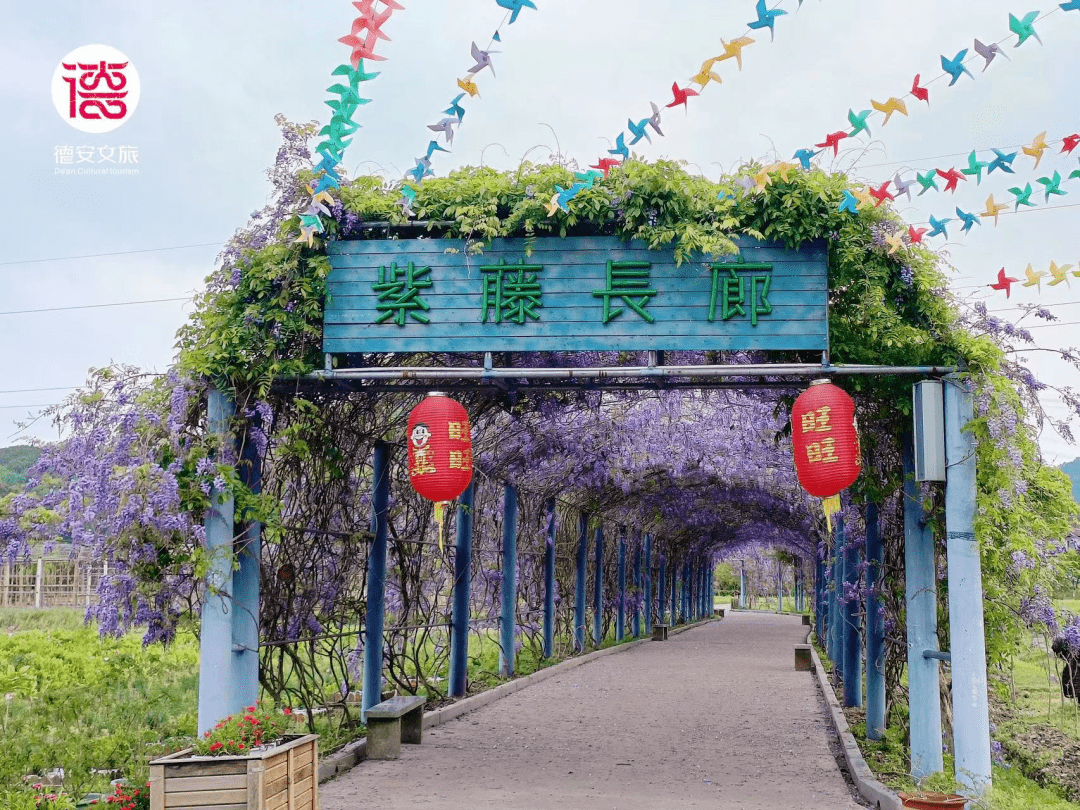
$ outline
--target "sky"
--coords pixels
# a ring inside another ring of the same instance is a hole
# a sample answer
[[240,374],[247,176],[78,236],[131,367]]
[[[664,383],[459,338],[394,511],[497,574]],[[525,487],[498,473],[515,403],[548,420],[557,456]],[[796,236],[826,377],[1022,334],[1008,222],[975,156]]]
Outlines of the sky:
[[[338,38],[348,33],[357,10],[345,0],[150,3],[131,0],[51,0],[48,6],[0,1],[0,154],[6,158],[8,189],[0,204],[0,446],[57,435],[45,419],[21,424],[83,383],[88,369],[118,362],[163,372],[173,359],[175,336],[226,239],[269,199],[267,176],[280,140],[273,116],[327,122],[331,71],[350,56]],[[644,159],[675,158],[712,179],[748,160],[784,160],[847,125],[847,114],[907,93],[917,72],[930,90],[930,104],[905,96],[909,116],[870,117],[871,130],[822,163],[878,185],[897,172],[966,166],[968,152],[996,147],[1012,152],[1045,130],[1051,143],[1080,130],[1080,11],[1064,11],[1046,0],[1023,6],[1002,0],[781,0],[772,43],[767,30],[752,31],[741,72],[731,59],[714,66],[724,83],[710,85],[684,108],[663,110],[664,137],[633,147]],[[535,0],[511,26],[495,0],[405,0],[383,28],[381,75],[361,88],[373,100],[354,115],[362,127],[345,154],[347,172],[399,178],[421,154],[470,65],[470,43],[486,46],[497,27],[503,36],[490,71],[479,74],[480,97],[462,101],[467,111],[449,153],[435,156],[436,174],[477,163],[505,169],[558,152],[585,167],[602,155],[627,124],[670,102],[672,81],[683,86],[755,17],[754,0]],[[1010,299],[986,287],[1001,267],[1021,279],[1027,266],[1080,265],[1080,180],[1061,183],[1070,194],[1045,205],[1037,177],[1080,169],[1077,155],[1059,155],[1060,143],[1046,152],[1038,168],[1022,152],[1013,164],[1016,173],[962,182],[955,195],[932,192],[897,205],[910,224],[982,209],[990,192],[1000,203],[1013,200],[1008,187],[1032,183],[1037,208],[982,221],[970,234],[931,239],[951,265],[950,286],[969,300],[981,299],[1002,318],[1019,319],[1018,303],[1051,305],[1061,324],[1032,330],[1041,348],[1080,346],[1080,277],[1053,287],[1013,287]],[[50,88],[59,62],[71,51],[86,44],[107,44],[129,57],[142,83],[138,108],[118,130],[93,135],[73,129],[55,109]],[[137,175],[57,175],[57,147],[137,151]],[[976,38],[1006,51],[983,71],[979,57],[951,88],[941,78],[941,55],[952,57]],[[1024,355],[1044,382],[1080,388],[1080,373],[1047,351]],[[1080,456],[1080,450],[1046,428],[1039,439],[1046,461],[1056,464]],[[1046,16],[1034,25],[1040,37],[1015,48],[1008,17],[1037,10]],[[1068,414],[1051,394],[1044,407],[1060,418]]]

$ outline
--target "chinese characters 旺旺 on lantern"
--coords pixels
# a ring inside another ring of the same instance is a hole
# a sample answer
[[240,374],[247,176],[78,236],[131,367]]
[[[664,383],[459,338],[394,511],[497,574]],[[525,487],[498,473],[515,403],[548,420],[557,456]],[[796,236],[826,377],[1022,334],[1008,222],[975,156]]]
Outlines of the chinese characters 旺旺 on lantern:
[[458,402],[439,392],[432,392],[410,412],[407,428],[408,467],[411,484],[419,495],[435,502],[435,519],[438,527],[440,551],[443,546],[442,516],[446,503],[458,497],[471,483],[473,467],[471,429],[468,414]]
[[816,380],[795,400],[791,417],[795,467],[800,483],[809,494],[823,499],[823,508],[828,518],[840,509],[838,494],[857,480],[861,470],[861,456],[854,402],[848,394],[827,380]]

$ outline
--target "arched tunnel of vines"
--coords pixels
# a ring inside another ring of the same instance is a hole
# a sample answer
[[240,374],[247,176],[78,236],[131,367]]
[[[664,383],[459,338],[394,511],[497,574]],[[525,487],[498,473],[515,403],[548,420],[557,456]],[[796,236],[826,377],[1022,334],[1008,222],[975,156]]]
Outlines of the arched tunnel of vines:
[[[1029,627],[1041,621],[1076,642],[1077,616],[1042,618],[1054,588],[1076,573],[1064,542],[1078,514],[1065,475],[1042,464],[1034,436],[1041,413],[1036,382],[1006,351],[1013,337],[993,333],[987,311],[962,309],[945,288],[943,259],[922,245],[891,252],[882,235],[900,222],[889,207],[838,211],[847,178],[815,169],[775,175],[759,193],[737,199],[724,192],[761,169],[753,164],[715,184],[672,162],[625,161],[577,197],[571,216],[546,218],[544,200],[575,177],[563,164],[523,165],[513,172],[470,167],[424,183],[413,204],[418,223],[407,219],[379,178],[361,177],[343,184],[320,239],[305,243],[291,208],[313,179],[307,142],[314,128],[284,122],[274,202],[234,237],[178,341],[178,362],[164,378],[121,367],[102,368],[56,414],[70,438],[45,449],[30,489],[7,502],[0,529],[10,559],[62,537],[109,564],[88,614],[107,635],[142,627],[146,644],[165,642],[196,624],[201,606],[218,596],[207,578],[238,566],[248,532],[261,533],[257,679],[264,699],[302,710],[310,729],[328,721],[341,741],[360,726],[365,659],[382,658],[383,689],[448,701],[459,507],[442,513],[412,489],[406,459],[408,412],[430,391],[446,391],[465,406],[472,424],[473,466],[468,688],[472,693],[500,681],[500,657],[512,656],[520,673],[642,633],[640,616],[686,618],[672,586],[715,588],[718,565],[744,607],[784,590],[810,613],[814,579],[831,580],[833,561],[866,546],[870,505],[884,553],[879,572],[862,560],[835,596],[862,622],[882,621],[887,725],[908,726],[904,503],[917,502],[933,535],[938,572],[938,650],[947,649],[949,628],[944,486],[905,481],[904,460],[913,418],[911,378],[888,373],[829,377],[855,401],[863,470],[830,520],[800,484],[793,463],[791,406],[810,380],[784,372],[795,364],[821,363],[825,376],[844,366],[957,368],[954,379],[974,396],[974,414],[967,428],[977,462],[977,509],[974,520],[983,574],[987,662],[1003,672]],[[688,267],[737,254],[736,239],[760,239],[793,251],[817,244],[827,252],[829,352],[665,351],[661,362],[674,367],[776,364],[776,372],[704,378],[686,375],[552,386],[528,378],[529,368],[654,367],[658,357],[645,351],[374,353],[338,357],[340,364],[366,370],[415,367],[520,369],[522,374],[473,384],[339,379],[329,374],[321,343],[331,266],[326,246],[351,240],[432,239],[478,260],[493,239],[525,237],[530,247],[559,238],[614,236],[669,250]],[[384,649],[372,651],[365,641],[373,520],[373,458],[378,447],[388,452]],[[515,651],[499,647],[507,497],[517,499]],[[237,540],[216,558],[205,538],[223,492],[234,506]],[[554,558],[553,648],[544,649],[545,559]],[[583,640],[575,635],[578,554],[586,554]],[[220,425],[209,420],[207,394],[226,391],[229,407]]]

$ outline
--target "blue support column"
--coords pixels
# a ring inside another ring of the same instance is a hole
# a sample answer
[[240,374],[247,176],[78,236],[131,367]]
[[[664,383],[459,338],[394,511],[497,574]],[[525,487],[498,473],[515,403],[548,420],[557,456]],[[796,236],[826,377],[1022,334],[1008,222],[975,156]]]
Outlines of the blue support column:
[[653,597],[652,562],[652,535],[647,533],[645,537],[644,585],[644,629],[646,635],[650,635],[652,631],[653,619]]
[[[231,617],[233,544],[234,534],[234,503],[231,493],[215,489],[211,489],[210,504],[205,520],[206,547],[210,557],[201,612],[199,695],[198,702],[198,734],[202,734],[231,713],[233,674],[233,630]],[[235,412],[231,402],[222,392],[211,389],[208,398],[208,432],[227,441],[229,422]]]
[[[234,654],[233,665],[233,687],[231,715],[257,702],[259,697],[259,633],[260,597],[261,523],[243,515],[243,539],[238,554],[238,567],[232,574],[233,582],[232,638]],[[239,475],[242,482],[256,495],[261,493],[261,461],[255,441],[249,433],[242,448]]]
[[837,676],[842,677],[843,667],[843,644],[842,625],[839,595],[843,592],[843,578],[844,558],[840,550],[844,543],[844,528],[842,515],[836,515],[834,522],[835,526],[832,553],[832,569],[831,588],[828,594],[829,603],[830,647],[830,654]]
[[673,562],[670,568],[669,574],[670,584],[670,625],[674,625],[678,623],[679,617],[677,590],[678,568]]
[[698,576],[700,595],[699,601],[700,609],[700,618],[706,618],[711,616],[712,612],[708,605],[708,570],[704,557],[699,560],[699,578]]
[[879,529],[879,509],[876,503],[869,501],[866,505],[866,529],[867,583],[870,593],[866,609],[866,676],[867,736],[874,741],[884,737],[886,717],[886,700],[884,666],[884,620],[881,614],[882,600],[880,594],[884,561],[884,552]]
[[618,591],[616,633],[616,641],[622,641],[625,635],[626,601],[625,587],[626,583],[626,526],[621,526],[620,531],[618,550],[618,578],[617,583]]
[[914,454],[911,434],[906,434],[903,440],[906,621],[907,625],[910,737],[910,774],[916,781],[943,770],[942,729],[938,659],[923,656],[925,650],[937,651],[937,592],[933,533],[920,497],[919,485],[915,480]]
[[669,591],[668,586],[667,574],[666,555],[661,555],[659,561],[658,584],[658,622],[666,625],[667,607],[669,601],[668,596]]
[[691,565],[688,558],[683,565],[681,592],[681,618],[684,623],[690,621],[690,569]]
[[586,576],[588,529],[588,517],[582,510],[579,514],[579,539],[576,553],[575,582],[574,625],[574,638],[575,648],[579,653],[585,649]]
[[688,596],[689,608],[689,619],[692,623],[697,620],[699,616],[700,606],[699,567],[697,563],[696,558],[692,558],[689,564]]
[[[842,616],[844,638],[843,645],[844,702],[847,707],[861,708],[863,704],[862,647],[860,620],[857,601],[853,599],[844,603]],[[844,581],[847,586],[846,590],[857,590],[860,583],[860,543],[850,542],[845,552]]]
[[452,697],[463,697],[467,692],[468,636],[470,618],[471,562],[474,486],[472,482],[460,496],[457,514],[457,537],[455,549],[455,576],[453,593],[449,691]]
[[745,561],[740,560],[740,586],[739,607],[744,610],[749,608],[749,602],[746,589],[746,584]]
[[944,394],[946,463],[945,509],[946,515],[948,584],[955,766],[955,779],[975,796],[985,794],[991,786],[991,760],[980,551],[973,524],[977,491],[975,449],[972,435],[964,429],[973,417],[972,395],[967,382],[956,374],[945,379]]
[[604,541],[602,525],[598,525],[595,530],[595,555],[594,594],[593,639],[595,645],[599,646],[602,642],[603,612],[602,598],[603,594],[603,573]]
[[696,601],[695,599],[697,617],[699,620],[705,616],[705,592],[704,566],[703,561],[699,559],[696,563],[694,580],[696,591]]
[[382,671],[384,648],[384,632],[386,561],[388,526],[388,508],[390,488],[389,445],[378,441],[374,447],[373,460],[372,528],[373,537],[369,550],[366,596],[365,637],[361,721],[366,722],[366,711],[381,701]]
[[824,645],[827,637],[827,622],[824,607],[824,563],[819,553],[815,552],[814,611],[815,628],[819,642]]
[[471,565],[474,485],[470,483],[460,497],[457,513],[457,536],[455,550],[455,575],[453,591],[449,692],[451,697],[462,697],[467,693],[468,637],[470,617]]
[[517,573],[517,552],[516,543],[518,504],[516,487],[507,483],[504,487],[504,503],[502,565],[499,675],[509,677],[514,676],[516,631]]
[[548,535],[545,549],[544,564],[544,589],[543,642],[543,658],[549,658],[553,655],[555,595],[555,549],[556,527],[555,501],[553,497],[547,504],[548,520]]
[[778,559],[777,564],[777,581],[778,603],[778,612],[783,613],[783,575],[782,564]]
[[644,588],[642,566],[642,551],[640,533],[637,533],[638,537],[633,556],[633,582],[636,596],[632,620],[633,634],[635,638],[641,638],[641,625],[642,607]]

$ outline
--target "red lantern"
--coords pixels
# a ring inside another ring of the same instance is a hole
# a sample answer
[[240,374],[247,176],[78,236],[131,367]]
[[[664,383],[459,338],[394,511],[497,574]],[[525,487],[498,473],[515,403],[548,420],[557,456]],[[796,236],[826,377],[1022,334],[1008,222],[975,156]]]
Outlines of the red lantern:
[[826,503],[826,512],[835,511],[839,508],[838,499],[832,500],[841,491],[854,483],[861,471],[861,452],[857,430],[854,401],[843,391],[826,380],[816,380],[796,400],[791,414],[795,467],[800,483],[813,496],[831,500],[831,504]]
[[470,483],[473,469],[471,428],[467,412],[460,404],[441,393],[432,392],[411,411],[408,421],[408,467],[412,486],[421,496],[438,503],[452,500],[462,493]]

